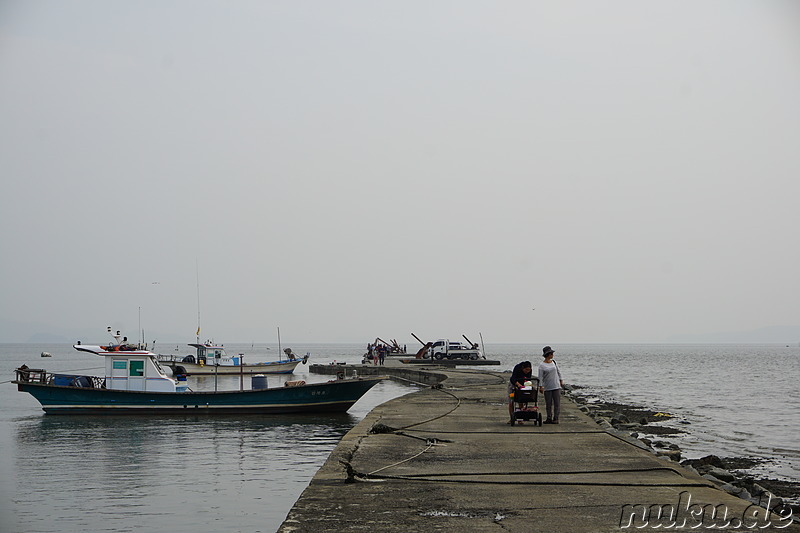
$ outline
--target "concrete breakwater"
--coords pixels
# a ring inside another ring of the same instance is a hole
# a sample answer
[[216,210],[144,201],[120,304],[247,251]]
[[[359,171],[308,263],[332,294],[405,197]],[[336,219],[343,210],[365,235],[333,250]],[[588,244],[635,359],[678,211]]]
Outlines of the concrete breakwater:
[[601,427],[568,398],[562,403],[561,424],[539,427],[528,424],[509,427],[506,384],[509,374],[472,370],[382,367],[362,365],[319,365],[311,371],[330,374],[385,374],[424,385],[424,389],[378,406],[344,437],[291,510],[279,531],[420,531],[425,530],[598,532],[637,528],[743,530],[773,527],[788,531],[800,531],[800,527],[784,514],[768,513],[766,509],[718,489],[714,483],[664,457],[656,456],[643,442],[624,433]]
[[398,362],[389,366],[333,364],[326,365],[316,364],[310,365],[309,369],[310,373],[326,375],[337,375],[344,378],[350,378],[360,376],[384,376],[401,381],[421,385],[434,385],[442,382],[447,379],[448,375],[444,368],[433,365],[427,367],[407,366]]

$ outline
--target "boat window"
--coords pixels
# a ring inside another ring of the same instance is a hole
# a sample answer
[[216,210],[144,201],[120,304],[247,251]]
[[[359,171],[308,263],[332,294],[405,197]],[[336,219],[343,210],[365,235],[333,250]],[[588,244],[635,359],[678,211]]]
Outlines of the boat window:
[[144,376],[144,361],[138,360],[131,360],[129,363],[129,376]]

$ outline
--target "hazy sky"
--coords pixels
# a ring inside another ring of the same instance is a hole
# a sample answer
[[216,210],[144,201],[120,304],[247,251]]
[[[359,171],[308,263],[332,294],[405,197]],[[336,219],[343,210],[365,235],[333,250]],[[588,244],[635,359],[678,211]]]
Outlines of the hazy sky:
[[227,342],[275,342],[277,326],[286,342],[365,342],[378,336],[416,345],[410,332],[427,339],[481,335],[489,342],[660,342],[675,336],[800,324],[800,4],[792,1],[575,2],[485,1],[43,1],[0,2],[0,244],[0,342],[24,341],[37,332],[103,342],[108,324],[138,339],[139,308],[148,339],[190,343],[198,323],[198,271],[202,337]]

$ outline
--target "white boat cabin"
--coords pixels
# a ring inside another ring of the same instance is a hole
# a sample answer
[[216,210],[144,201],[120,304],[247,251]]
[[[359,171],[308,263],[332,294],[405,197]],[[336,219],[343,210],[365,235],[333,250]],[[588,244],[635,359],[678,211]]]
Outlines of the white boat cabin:
[[163,369],[152,355],[125,354],[121,352],[112,355],[105,355],[106,361],[106,387],[110,389],[119,390],[156,392],[176,392],[176,383],[166,375]]
[[224,347],[206,344],[198,344],[192,343],[188,345],[195,348],[197,354],[195,363],[203,366],[207,365],[228,366],[240,366],[242,363],[242,358],[239,356],[229,356],[225,351]]
[[165,372],[156,359],[155,354],[148,351],[126,346],[91,346],[78,344],[74,345],[75,349],[92,353],[105,357],[105,385],[107,389],[134,391],[161,392],[176,392],[176,383]]

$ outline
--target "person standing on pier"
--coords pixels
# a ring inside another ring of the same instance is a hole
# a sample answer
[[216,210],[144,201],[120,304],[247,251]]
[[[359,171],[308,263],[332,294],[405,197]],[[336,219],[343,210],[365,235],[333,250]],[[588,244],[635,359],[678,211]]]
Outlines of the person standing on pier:
[[547,419],[542,423],[553,424],[558,424],[560,411],[560,396],[563,385],[563,380],[557,363],[553,360],[554,354],[554,350],[549,346],[544,346],[543,351],[544,361],[538,366],[539,391],[544,393],[546,406]]

